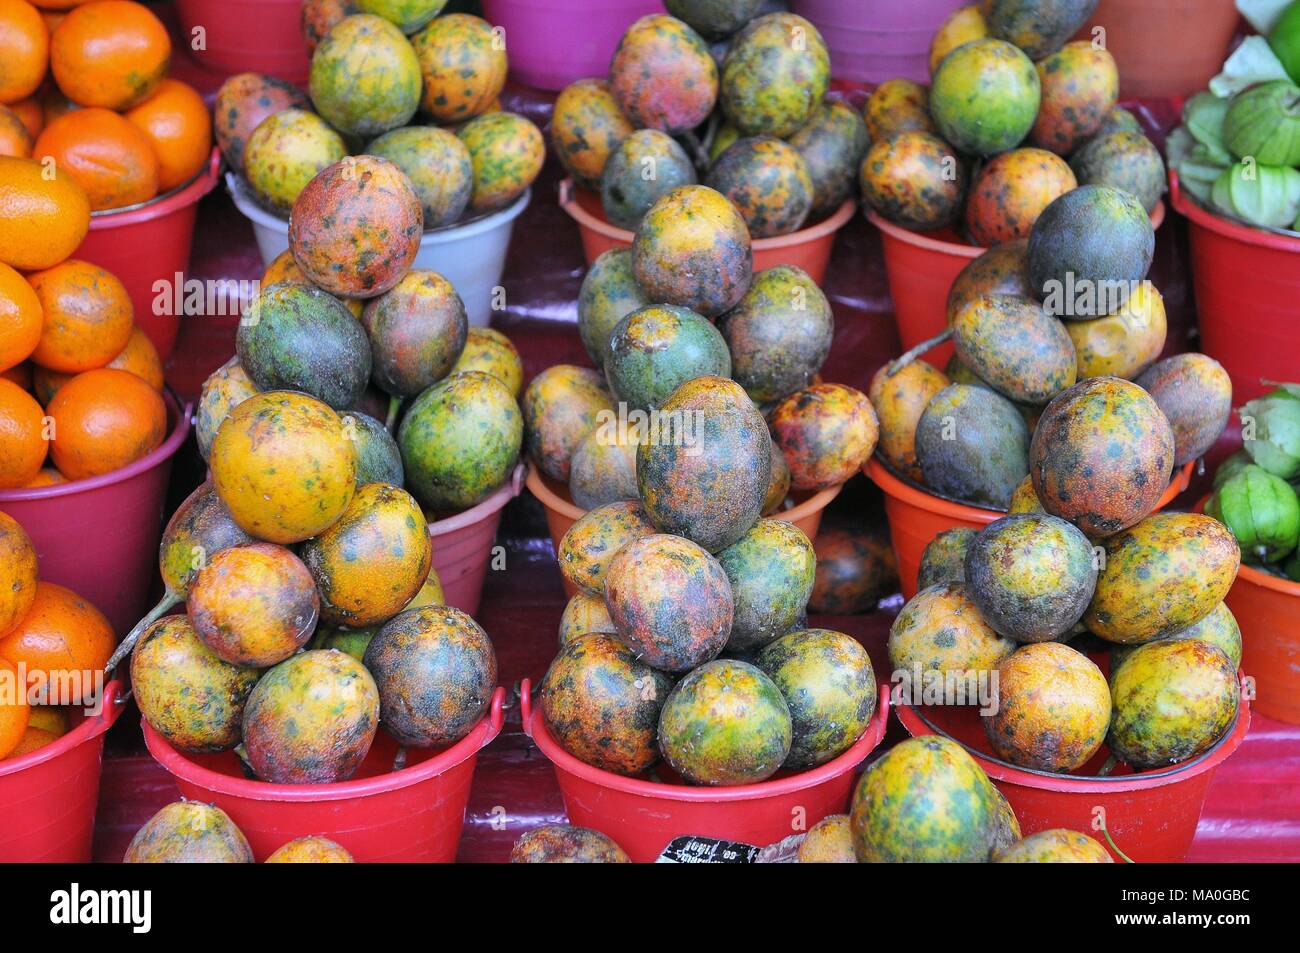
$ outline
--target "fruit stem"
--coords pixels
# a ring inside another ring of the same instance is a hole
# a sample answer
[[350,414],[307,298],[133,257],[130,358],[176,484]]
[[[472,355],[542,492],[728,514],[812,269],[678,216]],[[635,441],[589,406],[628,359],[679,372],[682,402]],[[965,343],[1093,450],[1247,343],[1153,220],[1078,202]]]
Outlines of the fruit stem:
[[398,750],[394,758],[392,771],[398,772],[404,769],[407,763],[407,750],[406,746],[402,746]]
[[402,396],[394,395],[390,399],[389,408],[385,424],[386,429],[392,434],[403,402]]
[[137,623],[119,645],[110,658],[104,669],[105,673],[111,673],[124,658],[130,654],[135,644],[145,629],[182,601],[177,595],[168,589],[158,604]]
[[950,328],[943,332],[918,344],[890,363],[886,372],[886,377],[891,377],[909,365],[927,351],[944,343],[952,337],[952,329]]
[[1105,777],[1109,775],[1119,763],[1118,759],[1111,753],[1097,773],[1096,777]]
[[1105,836],[1108,843],[1113,851],[1126,863],[1132,864],[1136,863],[1124,853],[1117,845],[1113,839],[1107,827],[1103,823],[1102,831]]
[[709,154],[693,130],[688,130],[680,135],[691,154],[693,162],[700,174],[706,173],[710,165]]

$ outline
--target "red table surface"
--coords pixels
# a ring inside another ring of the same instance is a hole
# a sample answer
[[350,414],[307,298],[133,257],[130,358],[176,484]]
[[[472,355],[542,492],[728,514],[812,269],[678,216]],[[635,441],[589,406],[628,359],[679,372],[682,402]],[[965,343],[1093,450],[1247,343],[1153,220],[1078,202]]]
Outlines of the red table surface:
[[[1189,861],[1300,861],[1300,728],[1256,716],[1245,744],[1215,775]],[[494,324],[512,337],[524,357],[526,377],[559,362],[590,364],[575,330],[577,290],[585,268],[576,228],[554,200],[561,173],[552,156],[534,189],[533,202],[516,227],[504,280],[508,306]],[[507,569],[489,574],[479,619],[498,649],[501,684],[510,687],[525,677],[540,679],[554,653],[559,620],[565,601],[553,552],[538,504],[526,495],[509,506],[500,536],[508,548]],[[522,831],[564,819],[564,810],[550,765],[520,730],[518,708],[511,708],[504,733],[480,755],[460,850],[461,861],[502,861]],[[877,236],[859,215],[838,237],[826,290],[838,319],[835,343],[822,377],[866,389],[875,370],[900,351]],[[159,808],[179,795],[169,776],[145,753],[133,709],[109,737],[96,831],[95,858],[118,862],[134,832]],[[220,189],[202,203],[189,278],[256,279],[263,271],[250,228]],[[1195,348],[1194,310],[1188,276],[1184,224],[1173,214],[1160,235],[1153,279],[1164,295],[1169,314],[1168,354]],[[235,318],[186,318],[168,368],[168,381],[184,397],[195,397],[204,377],[233,354]],[[844,630],[868,646],[880,672],[888,671],[884,648],[892,611],[852,617],[815,617],[811,624]],[[547,125],[552,98],[545,93],[510,87],[504,105]],[[173,506],[201,479],[202,467],[192,441],[178,461],[172,495]],[[178,72],[210,96],[220,79],[181,63]],[[1168,126],[1173,111],[1158,105],[1143,114],[1155,126]],[[1216,459],[1233,450],[1234,435],[1228,435],[1212,455]],[[884,746],[907,736],[894,719]],[[1203,476],[1186,497],[1203,492]]]

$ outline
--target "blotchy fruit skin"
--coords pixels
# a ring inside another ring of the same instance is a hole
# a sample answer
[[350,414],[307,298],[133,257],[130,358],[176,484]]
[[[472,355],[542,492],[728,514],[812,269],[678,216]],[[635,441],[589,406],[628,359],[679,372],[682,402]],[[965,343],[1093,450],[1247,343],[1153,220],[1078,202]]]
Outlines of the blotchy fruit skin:
[[123,859],[125,863],[254,863],[254,857],[246,838],[225,812],[213,805],[187,801],[178,801],[167,805],[154,815],[133,837]]
[[484,213],[503,208],[512,203],[527,190],[540,172],[545,156],[545,141],[540,131],[530,120],[514,113],[498,111],[483,114],[460,127],[457,134],[469,151],[473,168],[474,182],[469,208],[475,212]]
[[464,348],[468,332],[468,321],[463,302],[450,281],[434,271],[413,270],[406,273],[392,289],[367,303],[361,321],[373,350],[373,380],[376,385],[390,395],[408,397],[417,395],[450,373]]
[[966,186],[966,170],[961,160],[944,140],[928,132],[907,130],[889,139],[874,142],[863,159],[859,174],[859,182],[864,200],[875,212],[891,222],[913,230],[927,231],[947,227],[954,223],[960,214]]
[[1155,513],[1123,532],[1105,540],[1105,562],[1097,581],[1096,592],[1083,619],[1090,632],[1115,643],[1142,643],[1168,636],[1200,621],[1221,602],[1234,581],[1240,564],[1240,551],[1235,538],[1223,524],[1209,516],[1187,513]]
[[998,634],[984,619],[963,582],[945,582],[920,591],[906,603],[891,626],[888,647],[890,662],[895,669],[965,673],[990,671],[1015,650],[1016,642]]
[[523,435],[523,420],[514,397],[500,380],[484,372],[470,371],[448,377],[415,398],[397,431],[408,487],[425,508],[441,511],[462,510],[482,502],[506,481],[519,456]]
[[574,523],[562,538],[557,555],[562,575],[571,584],[592,595],[603,596],[606,574],[615,555],[625,546],[636,539],[655,534],[656,530],[637,500],[605,504],[586,513]]
[[1149,213],[1154,210],[1166,188],[1166,171],[1160,152],[1142,132],[1122,131],[1092,138],[1071,157],[1071,165],[1081,183],[1111,186],[1132,193]]
[[1026,238],[996,245],[974,259],[961,270],[950,289],[946,309],[947,322],[950,327],[958,310],[976,298],[988,295],[1007,295],[1030,299],[1034,294],[1028,275],[1028,242]]
[[179,506],[166,525],[159,548],[159,569],[164,584],[169,592],[181,599],[187,596],[189,587],[199,569],[209,557],[227,548],[249,544],[257,541],[238,526],[208,480],[195,489]]
[[378,627],[370,627],[356,630],[321,622],[307,648],[314,650],[337,650],[350,655],[359,661],[363,661],[366,649],[378,631]]
[[1052,641],[1022,647],[998,666],[998,711],[983,718],[985,731],[996,756],[1018,766],[1057,773],[1068,773],[1081,767],[1101,748],[1111,717],[1111,701],[1107,681],[1098,668],[1086,656],[1067,646]]
[[866,769],[854,792],[850,815],[858,862],[985,862],[1000,825],[999,805],[993,794],[994,788],[978,765],[956,742],[936,735],[905,740]]
[[680,537],[658,534],[639,538],[621,547],[609,564],[605,579],[605,600],[619,640],[629,647],[637,658],[659,670],[674,673],[686,672],[716,657],[726,644],[733,620],[733,600],[727,576],[720,564],[700,546]]
[[356,0],[303,0],[300,25],[309,58],[328,32],[344,18],[360,12]]
[[604,252],[592,263],[581,285],[578,301],[578,328],[584,347],[598,369],[603,368],[609,337],[616,325],[627,315],[650,303],[633,274],[631,251],[627,248],[616,248]]
[[661,14],[652,14],[640,18],[627,29],[614,52],[609,77],[611,92],[625,114],[635,126],[677,134],[702,124],[712,110],[718,93],[718,69],[702,39],[683,21]]
[[859,471],[875,450],[879,431],[876,415],[868,397],[854,388],[838,384],[817,384],[790,395],[772,411],[769,421],[772,433],[790,468],[792,487],[798,490],[819,490],[844,483]]
[[877,700],[877,685],[870,659],[862,645],[845,634],[825,629],[805,629],[782,636],[762,650],[755,659],[756,666],[768,675],[781,691],[791,715],[793,741],[784,766],[799,771],[826,763],[851,747],[866,729],[875,711]]
[[356,0],[356,4],[363,12],[380,16],[394,23],[407,35],[414,33],[438,15],[446,4],[446,0]]
[[753,18],[763,6],[762,0],[665,0],[664,6],[672,16],[679,18],[706,37],[713,39],[719,39],[731,36]]
[[137,701],[148,724],[178,749],[187,753],[210,753],[228,750],[240,742],[244,706],[261,674],[257,668],[233,665],[220,658],[204,643],[186,615],[175,615],[161,618],[146,629],[135,646],[130,663],[132,684]]
[[854,851],[850,819],[847,814],[835,814],[822,819],[809,830],[797,853],[797,863],[858,863]]
[[985,6],[985,12],[992,34],[1014,43],[1021,48],[1034,60],[1039,60],[1058,49],[1083,26],[1096,8],[1098,0],[989,0]]
[[751,21],[733,38],[722,69],[719,99],[724,114],[745,136],[767,135],[784,138],[795,133],[809,120],[827,92],[830,78],[830,57],[821,35],[813,24],[796,14],[778,12],[765,15]]
[[564,750],[586,764],[621,775],[636,776],[658,761],[657,730],[661,709],[674,681],[667,675],[652,668],[615,638],[599,635],[586,635],[563,646],[542,681],[541,713],[549,733]]
[[244,170],[251,187],[263,204],[281,213],[289,212],[301,192],[319,172],[344,158],[348,150],[343,138],[317,115],[302,109],[291,108],[277,112],[260,123],[249,137],[244,154]]
[[771,515],[783,507],[790,489],[791,477],[788,465],[779,447],[769,437],[771,444],[770,465],[770,475],[761,513],[765,515]]
[[670,305],[651,305],[625,316],[610,335],[604,368],[607,380],[615,396],[629,411],[658,409],[681,384],[700,376],[714,375],[726,378],[731,375],[732,365],[726,341],[712,322],[690,310]]
[[239,363],[259,390],[291,390],[305,392],[339,411],[357,405],[371,376],[371,350],[368,338],[346,307],[333,295],[310,285],[286,282],[266,287],[251,304],[247,320],[241,321],[235,338]]
[[928,543],[923,552],[918,572],[918,593],[935,585],[965,582],[965,556],[977,533],[973,528],[962,526],[943,531]]
[[1050,829],[1035,833],[1006,848],[994,851],[990,859],[994,863],[1114,863],[1113,859],[1104,847],[1094,839],[1076,831],[1061,829]]
[[882,597],[895,590],[897,579],[896,559],[887,534],[875,528],[833,527],[824,524],[813,541],[817,562],[814,585],[808,604],[809,610],[815,614],[844,615],[871,612]]
[[1062,158],[1043,149],[1021,148],[998,155],[982,166],[971,186],[965,213],[965,221],[971,240],[977,245],[988,247],[1028,237],[1034,223],[1043,210],[1057,197],[1077,187],[1076,175]]
[[635,458],[637,441],[636,435],[629,433],[605,434],[603,428],[597,427],[579,444],[571,460],[569,485],[570,495],[575,505],[587,510],[612,502],[638,499]]
[[249,763],[259,779],[273,783],[331,783],[350,779],[370,749],[378,726],[380,703],[375,681],[364,665],[346,653],[333,650],[312,650],[293,656],[266,673],[255,687],[244,712],[243,737]]
[[813,199],[809,219],[815,220],[833,213],[851,196],[856,179],[856,174],[869,142],[865,123],[860,115],[846,103],[828,98],[814,112],[810,120],[787,140],[798,152],[803,159],[813,186]]
[[1036,63],[1042,91],[1042,105],[1030,136],[1032,144],[1062,156],[1071,156],[1080,144],[1095,134],[1109,112],[1114,108],[1119,90],[1119,75],[1114,59],[1108,50],[1096,48],[1090,39],[1070,43]]
[[[600,182],[602,204],[606,217],[611,224],[629,230],[636,229],[642,217],[659,198],[676,187],[697,182],[695,168],[683,147],[668,134],[652,129],[643,129],[628,135],[608,157]],[[653,169],[652,177],[646,173]]]
[[794,147],[771,136],[739,139],[720,155],[706,176],[706,184],[726,196],[740,211],[753,238],[764,238],[787,234],[799,230],[811,211],[814,193],[812,180],[802,157]]
[[518,350],[506,335],[495,329],[475,326],[468,329],[465,346],[452,370],[452,374],[468,371],[481,371],[499,379],[516,399],[521,394],[523,383],[523,366]]
[[348,157],[322,171],[301,191],[290,216],[289,241],[294,258],[308,280],[332,294],[354,298],[374,298],[395,286],[411,266],[419,250],[423,229],[422,206],[404,173],[392,162],[373,156]]
[[227,415],[244,400],[257,393],[258,389],[241,365],[237,357],[233,357],[204,380],[195,418],[195,432],[201,456],[207,461],[210,454],[210,448],[220,425]]
[[929,72],[932,77],[937,71],[939,66],[948,53],[972,40],[989,37],[989,29],[983,13],[981,3],[971,3],[956,10],[942,23],[932,39],[929,51]]
[[[1234,616],[1225,603],[1220,603],[1207,615],[1198,622],[1165,638],[1169,640],[1196,639],[1207,643],[1223,652],[1229,659],[1235,669],[1240,667],[1242,652],[1242,638],[1240,628]],[[1140,645],[1111,644],[1110,652],[1111,672],[1117,671],[1120,664],[1136,651]]]
[[529,831],[519,838],[511,851],[510,863],[630,863],[628,856],[617,844],[606,835],[593,830],[565,825],[553,825]]
[[356,458],[338,415],[325,404],[310,397],[289,391],[270,391],[249,397],[230,413],[217,432],[209,459],[213,485],[237,524],[249,534],[263,540],[288,544],[312,537],[332,524],[349,504],[355,490]]
[[562,364],[549,367],[533,378],[523,395],[522,410],[529,456],[542,472],[556,480],[567,482],[572,456],[579,443],[602,422],[602,414],[611,414],[615,407],[601,375],[595,371],[573,365]]
[[810,384],[829,354],[834,331],[834,315],[825,295],[805,271],[793,265],[778,265],[756,274],[747,292],[737,305],[718,319],[718,326],[731,355],[731,375],[757,404],[777,401]]
[[791,523],[775,519],[760,519],[741,539],[718,554],[717,558],[728,578],[733,600],[733,621],[726,648],[733,653],[746,653],[761,648],[803,624],[816,573],[816,556],[811,542],[802,531]]
[[744,220],[729,199],[705,185],[681,186],[659,199],[643,217],[632,244],[632,265],[634,274],[648,300],[686,307],[710,318],[733,307],[743,296],[751,281],[753,264],[750,236]]
[[658,729],[660,748],[671,767],[690,783],[717,786],[756,783],[770,777],[785,761],[791,748],[792,728],[789,710],[778,686],[757,667],[737,660],[717,660],[700,666],[678,682],[664,705]]
[[312,57],[310,75],[310,94],[317,111],[333,127],[346,134],[362,137],[372,137],[408,124],[420,104],[421,82],[420,63],[410,43],[390,21],[372,15],[360,14],[343,19],[325,36]]
[[870,143],[878,142],[905,131],[922,131],[937,135],[937,129],[929,111],[929,97],[928,88],[912,80],[900,78],[883,81],[872,92],[862,109]]
[[502,37],[483,18],[463,13],[452,13],[437,18],[411,39],[423,80],[422,107],[439,125],[449,125],[466,121],[487,111],[504,87],[508,68],[506,47]]
[[404,472],[399,449],[394,438],[382,423],[375,418],[358,411],[352,411],[341,417],[355,451],[357,460],[357,486],[378,482],[401,486],[404,482]]
[[355,859],[345,848],[328,838],[317,836],[306,836],[288,842],[268,856],[265,863],[355,863]]
[[1029,514],[1046,514],[1035,493],[1031,477],[1026,476],[1024,480],[1018,485],[1008,505],[1008,515]]
[[227,161],[234,169],[242,173],[244,169],[244,153],[248,139],[260,123],[270,115],[290,108],[302,110],[310,108],[308,98],[290,83],[272,76],[250,73],[242,73],[228,78],[218,91],[213,111],[213,122],[216,141]]
[[1174,466],[1178,467],[1205,454],[1214,444],[1223,430],[1231,411],[1232,395],[1231,379],[1217,361],[1203,354],[1187,353],[1169,358],[1154,365],[1140,375],[1135,382],[1150,393],[1170,423],[1175,443]]
[[689,538],[714,553],[738,541],[760,516],[767,494],[770,474],[772,442],[760,412],[738,384],[720,377],[706,376],[683,383],[660,408],[665,420],[678,421],[680,430],[691,429],[683,438],[641,442],[637,450],[637,483],[646,513],[660,531]]
[[993,851],[1010,846],[1020,840],[1022,834],[1019,822],[1010,804],[994,785],[992,788],[998,808],[998,819],[997,830],[993,839]]
[[567,603],[561,618],[559,630],[559,644],[561,648],[570,643],[587,635],[604,635],[613,636],[616,631],[610,617],[602,595],[598,596],[584,591],[578,591]]
[[1223,652],[1207,643],[1195,640],[1163,640],[1139,647],[1110,677],[1114,715],[1107,741],[1114,756],[1139,771],[1183,762],[1207,750],[1228,730],[1237,716],[1241,691],[1234,666]]
[[634,132],[635,128],[622,111],[604,79],[579,79],[560,92],[555,104],[550,130],[551,142],[556,156],[578,185],[592,190],[600,188],[602,174],[608,159],[623,141]]
[[1080,380],[1092,377],[1110,376],[1132,379],[1156,359],[1164,348],[1167,332],[1167,320],[1163,297],[1148,280],[1139,284],[1116,314],[1085,321],[1065,321],[1065,328],[1074,343]]
[[497,658],[487,634],[465,613],[449,606],[428,606],[400,613],[380,629],[365,651],[365,667],[373,674],[379,693],[381,719],[387,731],[403,745],[444,748],[463,739],[488,710],[497,679]]
[[952,384],[933,396],[918,422],[916,434],[917,455],[927,487],[958,500],[1003,509],[1017,486],[1028,472],[1028,431],[1023,417],[1011,402],[993,391],[980,386]]
[[959,150],[980,155],[993,155],[1016,147],[1029,134],[1039,110],[1041,93],[1038,74],[1028,56],[1011,44],[999,39],[989,38],[971,41],[946,56],[935,74],[930,94],[931,111],[942,136]]
[[458,137],[449,130],[430,127],[405,127],[387,132],[367,145],[367,152],[388,160],[400,168],[409,180],[422,206],[424,228],[433,229],[454,223],[467,208],[473,187],[473,168],[468,150]]
[[1154,509],[1168,485],[1173,468],[1174,442],[1168,422],[1154,400],[1139,386],[1112,376],[1084,380],[1054,398],[1041,416],[1030,446],[1029,461],[1034,490],[1047,512],[1068,519],[1092,538],[1108,536],[1134,525]]
[[38,577],[38,560],[34,544],[21,525],[7,514],[0,511],[0,573],[4,586],[0,593],[0,637],[2,637],[25,616],[35,600]]
[[917,425],[929,401],[950,383],[948,377],[921,359],[910,362],[889,377],[889,364],[884,365],[873,377],[869,391],[869,397],[879,423],[878,453],[896,472],[919,483],[923,478],[916,456],[915,438]]
[[1086,536],[1071,524],[1054,516],[1029,514],[1004,517],[983,528],[972,543],[965,556],[964,576],[968,591],[991,626],[1000,633],[1021,642],[1047,642],[1066,633],[1080,620],[1093,595],[1097,574],[1092,547]]
[[981,379],[1010,399],[1021,403],[1042,404],[1075,383],[1078,365],[1073,342],[1062,322],[1045,314],[1036,301],[1001,295],[988,295],[973,300],[956,311],[952,324],[954,346],[959,359]]

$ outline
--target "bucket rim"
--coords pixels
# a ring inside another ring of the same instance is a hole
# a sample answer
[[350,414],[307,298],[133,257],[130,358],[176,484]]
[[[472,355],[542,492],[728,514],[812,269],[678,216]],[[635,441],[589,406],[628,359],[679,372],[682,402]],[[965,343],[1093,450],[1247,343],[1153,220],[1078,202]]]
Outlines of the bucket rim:
[[105,687],[100,711],[97,715],[85,718],[79,725],[55,741],[19,758],[8,760],[0,760],[0,779],[57,758],[69,751],[99,737],[112,726],[125,708],[126,700],[122,696],[123,683],[118,679],[113,679]]
[[96,231],[128,226],[155,219],[169,214],[179,209],[196,203],[212,191],[218,182],[222,159],[219,148],[214,146],[205,166],[187,182],[148,201],[118,208],[91,212],[90,231]]
[[878,685],[878,707],[863,733],[845,752],[824,764],[791,776],[745,785],[710,787],[666,784],[625,777],[588,765],[567,752],[550,736],[539,707],[534,707],[531,691],[532,679],[524,679],[519,686],[523,730],[556,770],[610,791],[658,800],[685,803],[736,803],[786,795],[809,789],[851,772],[879,745],[884,736],[890,711],[890,685]]
[[1236,751],[1247,734],[1251,718],[1250,701],[1242,694],[1232,726],[1221,735],[1210,748],[1190,760],[1166,767],[1125,775],[1086,777],[1059,774],[1016,766],[970,746],[953,737],[931,722],[922,709],[909,703],[899,704],[895,710],[900,721],[912,737],[933,735],[949,739],[971,755],[990,778],[1028,788],[1066,794],[1083,793],[1123,792],[1155,789],[1195,777],[1214,769]]
[[214,794],[261,802],[306,803],[357,799],[403,789],[437,777],[473,758],[499,735],[504,725],[504,687],[494,688],[488,711],[459,742],[427,760],[398,771],[367,778],[320,784],[287,784],[266,782],[228,775],[198,765],[176,749],[142,717],[141,726],[149,753],[171,776]]
[[[846,199],[831,215],[815,224],[785,235],[752,239],[751,246],[754,253],[808,243],[821,239],[838,231],[850,220],[857,208],[853,199]],[[583,228],[590,230],[624,245],[631,245],[635,236],[634,232],[617,227],[587,211],[577,200],[577,186],[572,177],[566,177],[558,185],[559,203],[562,209]]]
[[516,463],[509,479],[500,487],[479,504],[445,518],[436,518],[428,522],[429,535],[434,538],[461,530],[480,523],[499,510],[522,492],[524,467],[522,463]]
[[[1293,581],[1281,578],[1255,568],[1243,561],[1239,566],[1237,578],[1259,587],[1271,590],[1283,595],[1300,599],[1300,582]],[[1207,494],[1199,499],[1193,507],[1193,512],[1203,514],[1211,494]]]
[[1169,169],[1170,198],[1174,209],[1195,225],[1241,243],[1287,253],[1300,253],[1300,238],[1235,222],[1210,212],[1182,190],[1177,170]]
[[154,468],[174,456],[190,433],[193,405],[188,403],[182,407],[170,388],[165,388],[162,394],[172,426],[170,433],[161,445],[145,456],[119,469],[93,477],[33,488],[22,488],[0,491],[0,508],[6,504],[50,499],[103,488],[132,478]]

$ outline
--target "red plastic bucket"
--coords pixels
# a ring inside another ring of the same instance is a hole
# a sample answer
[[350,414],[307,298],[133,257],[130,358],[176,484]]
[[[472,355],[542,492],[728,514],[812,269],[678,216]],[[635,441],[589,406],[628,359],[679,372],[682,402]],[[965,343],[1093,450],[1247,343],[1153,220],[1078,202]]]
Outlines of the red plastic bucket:
[[1203,351],[1223,364],[1232,379],[1234,401],[1242,402],[1271,390],[1261,380],[1284,381],[1295,379],[1298,367],[1296,335],[1298,329],[1297,302],[1300,298],[1300,239],[1239,224],[1210,213],[1189,196],[1182,194],[1177,173],[1170,171],[1170,185],[1173,208],[1188,219],[1193,282]]
[[151,201],[123,209],[93,213],[89,232],[73,257],[94,263],[110,271],[122,281],[131,296],[137,325],[149,336],[164,361],[169,357],[174,347],[179,327],[180,314],[156,314],[155,301],[160,295],[154,284],[160,281],[167,282],[166,300],[174,301],[176,276],[187,273],[199,199],[211,192],[218,182],[221,159],[219,150],[214,148],[207,166],[189,183]]
[[[853,215],[855,206],[852,200],[847,200],[836,212],[822,221],[788,235],[753,240],[753,269],[755,273],[780,264],[794,265],[806,271],[819,286],[825,278],[836,233]],[[587,262],[590,266],[600,254],[611,249],[630,247],[635,233],[611,225],[605,217],[600,197],[594,192],[574,185],[572,179],[566,179],[559,185],[560,205],[578,224]]]
[[121,682],[113,681],[105,687],[102,707],[96,715],[88,715],[57,740],[22,757],[0,761],[0,863],[89,863],[92,857],[92,843],[102,763],[103,735],[118,718],[124,705],[120,700]]
[[678,836],[699,835],[765,846],[807,829],[828,815],[846,812],[857,768],[880,742],[885,732],[889,708],[889,686],[881,685],[879,706],[866,731],[847,752],[815,769],[754,784],[726,787],[698,787],[653,782],[612,774],[587,765],[566,752],[549,734],[539,710],[533,708],[529,679],[520,686],[524,730],[553,764],[570,823],[606,833],[636,862],[653,862],[670,842]]
[[1188,762],[1169,767],[1134,773],[1123,764],[1106,777],[1094,777],[1109,755],[1105,745],[1077,774],[1063,775],[1019,768],[993,757],[976,707],[896,705],[897,716],[912,736],[944,735],[962,744],[1009,801],[1025,835],[1053,828],[1071,829],[1093,836],[1119,860],[1098,825],[1101,820],[1118,848],[1135,863],[1179,862],[1184,860],[1194,838],[1208,788],[1215,769],[1239,747],[1250,725],[1250,702],[1243,697],[1235,724],[1209,751]]
[[31,538],[38,554],[41,579],[66,586],[102,610],[119,636],[127,632],[150,606],[150,587],[154,578],[172,458],[189,434],[191,407],[181,409],[171,393],[164,393],[171,430],[163,444],[148,455],[117,471],[88,479],[35,488],[0,491],[0,509],[20,522]]
[[[867,219],[880,230],[887,277],[902,347],[905,351],[945,331],[948,294],[955,279],[970,261],[980,256],[987,249],[961,242],[953,231],[947,229],[930,232],[914,232],[884,220],[872,210],[866,209]],[[946,343],[929,351],[925,359],[941,368],[953,352],[952,344]],[[1151,213],[1152,228],[1159,228],[1165,217],[1165,205],[1161,201]]]
[[[901,590],[907,600],[916,594],[918,573],[924,549],[940,532],[959,527],[967,527],[978,530],[1004,516],[1005,512],[976,507],[939,497],[897,477],[874,456],[863,471],[883,491],[892,544],[896,555]],[[1188,487],[1195,464],[1193,460],[1178,471],[1155,508],[1163,509]]]
[[830,50],[833,75],[837,80],[875,85],[892,78],[905,78],[929,85],[929,49],[935,33],[947,17],[965,4],[966,0],[913,0],[905,4],[893,0],[792,0],[790,9],[814,23]]
[[516,82],[546,90],[559,90],[581,78],[606,76],[616,47],[627,27],[644,15],[665,12],[660,0],[482,0],[483,14],[487,21],[504,29],[509,56],[509,73]]
[[[234,74],[248,71],[269,74],[299,85],[305,84],[308,76],[309,62],[300,24],[302,0],[177,0],[178,13],[183,27],[183,41],[190,56],[201,66],[219,74]],[[203,28],[205,49],[195,50],[192,41],[197,27]]]
[[239,758],[232,751],[216,755],[183,756],[142,720],[145,742],[152,756],[173,776],[183,797],[215,805],[227,813],[246,836],[259,863],[285,843],[302,836],[322,834],[348,849],[358,862],[410,862],[443,863],[455,860],[478,753],[500,733],[503,723],[504,688],[495,689],[489,713],[458,743],[440,752],[407,748],[408,766],[398,772],[390,770],[399,746],[382,730],[353,780],[331,784],[272,784],[246,778]]
[[503,506],[521,493],[523,481],[523,465],[517,465],[509,481],[484,501],[472,508],[450,516],[431,520],[429,530],[433,546],[432,565],[438,574],[448,604],[476,616]]

